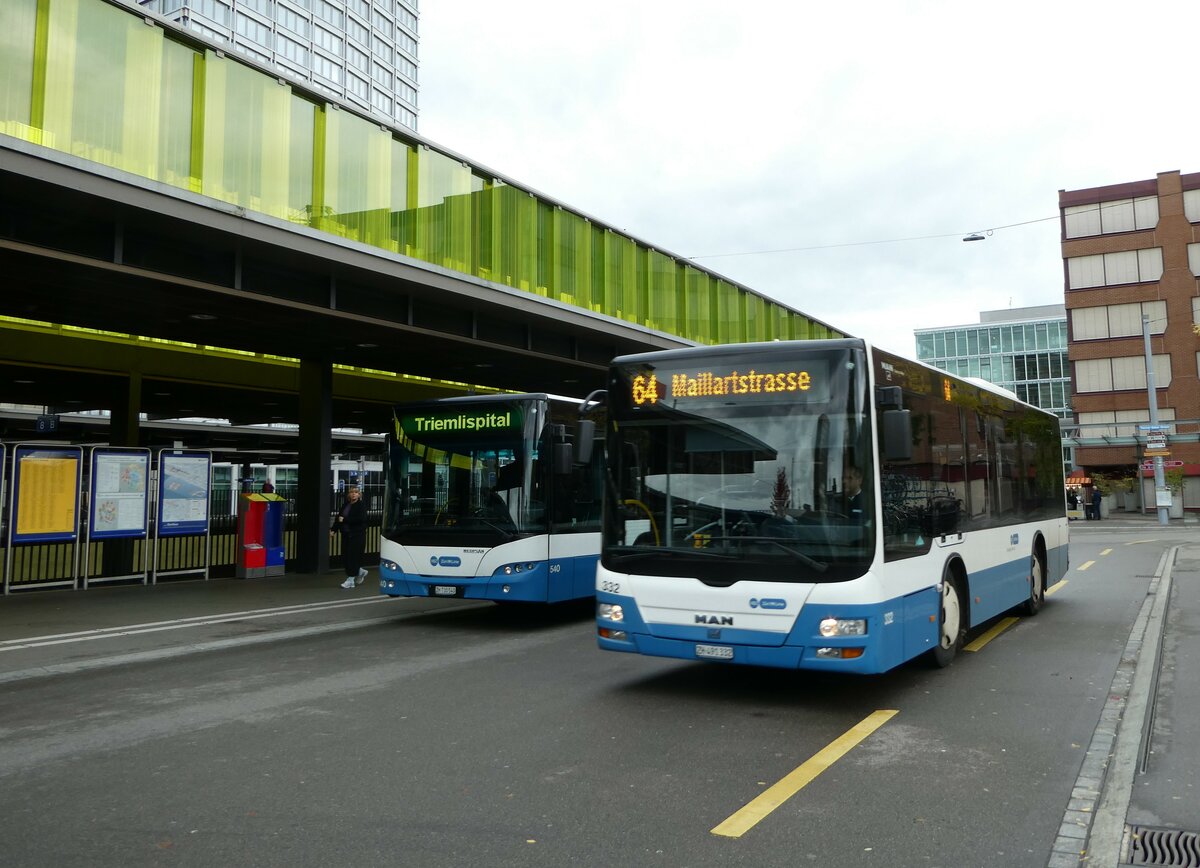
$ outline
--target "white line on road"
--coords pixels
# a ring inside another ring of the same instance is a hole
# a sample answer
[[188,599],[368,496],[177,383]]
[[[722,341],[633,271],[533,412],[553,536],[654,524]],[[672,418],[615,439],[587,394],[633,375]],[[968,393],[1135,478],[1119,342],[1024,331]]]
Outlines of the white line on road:
[[364,600],[321,602],[263,609],[257,609],[213,615],[208,615],[139,624],[94,629],[69,633],[55,634],[0,641],[0,652],[50,646],[55,645],[201,626],[283,616],[293,614],[375,604],[396,599],[383,596]]

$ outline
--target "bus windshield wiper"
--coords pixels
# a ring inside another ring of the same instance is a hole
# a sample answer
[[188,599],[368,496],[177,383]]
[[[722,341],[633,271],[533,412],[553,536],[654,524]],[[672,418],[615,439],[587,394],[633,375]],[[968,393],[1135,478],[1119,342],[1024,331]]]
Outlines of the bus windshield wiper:
[[618,548],[609,548],[608,553],[622,564],[645,559],[658,555],[679,556],[694,556],[727,560],[736,558],[736,555],[720,552],[709,551],[702,548],[679,548],[659,546],[630,546]]
[[768,536],[725,536],[717,537],[708,537],[713,541],[756,542],[768,543],[777,546],[805,565],[819,573],[825,572],[828,568],[828,564],[817,561],[778,540],[777,538]]

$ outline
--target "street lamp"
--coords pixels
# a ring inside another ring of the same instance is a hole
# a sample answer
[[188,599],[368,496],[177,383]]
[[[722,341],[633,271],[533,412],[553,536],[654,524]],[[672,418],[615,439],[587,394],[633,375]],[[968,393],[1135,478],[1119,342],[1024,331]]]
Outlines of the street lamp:
[[[1150,339],[1149,314],[1142,314],[1142,324],[1150,422],[1149,431],[1156,433],[1160,431],[1159,426],[1155,378]],[[1165,527],[1168,523],[1168,508],[1170,504],[1170,493],[1166,489],[1163,465],[1163,458],[1160,454],[1153,457],[1155,488],[1155,501],[1157,509],[1158,523]]]

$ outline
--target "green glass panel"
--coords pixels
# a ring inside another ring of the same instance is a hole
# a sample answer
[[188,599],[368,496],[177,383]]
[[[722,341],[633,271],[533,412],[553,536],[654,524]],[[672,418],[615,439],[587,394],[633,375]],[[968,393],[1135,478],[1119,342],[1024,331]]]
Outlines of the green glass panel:
[[754,342],[767,340],[768,328],[766,314],[766,302],[761,296],[746,293],[746,318],[747,340]]
[[629,238],[609,230],[604,230],[604,284],[606,296],[616,308],[605,312],[631,322],[642,323],[646,320],[643,304],[644,294],[639,291],[637,267],[637,245]]
[[[291,178],[289,141],[291,133],[290,113],[293,103],[290,88],[243,65],[209,52],[205,62],[205,105],[203,148],[202,192],[206,195],[261,213],[285,219],[291,216],[290,187]],[[305,168],[311,178],[311,162]]]
[[162,31],[113,6],[76,0],[56,0],[50,6],[47,45],[44,116],[45,145],[147,178],[179,184],[190,175],[190,154],[182,144],[190,139],[192,80],[187,58],[191,50],[166,42]]
[[658,251],[650,250],[646,258],[646,269],[645,278],[648,288],[647,300],[648,306],[646,325],[651,328],[674,334],[680,334],[679,330],[683,324],[682,314],[676,280],[676,264],[672,258]]
[[[486,260],[491,264],[487,270],[481,269],[481,276],[509,286],[531,292],[538,292],[538,233],[539,217],[537,200],[519,188],[497,183],[486,197],[491,202],[490,223],[492,230],[490,253]],[[481,264],[486,258],[481,253]],[[423,152],[422,158],[430,152]]]
[[391,213],[396,209],[391,201],[392,135],[377,125],[343,111],[328,111],[325,119],[323,212],[320,218],[320,228],[343,237],[386,248],[391,240]]
[[203,55],[187,46],[164,37],[162,45],[162,60],[158,106],[158,121],[159,179],[174,186],[195,191],[200,188],[200,178],[194,174],[200,164],[193,161],[193,132],[197,125],[193,123],[194,113],[193,94],[199,76],[197,71],[203,68]]
[[[416,214],[412,215],[414,226],[412,255],[425,261],[468,273],[475,273],[477,219],[476,195],[484,190],[484,180],[460,161],[426,148],[420,148],[416,154]],[[523,226],[520,231],[531,234],[513,243],[509,251],[525,262],[523,274],[512,276],[515,281],[525,280],[528,287],[535,278],[535,246],[527,255],[521,246],[526,240],[533,246],[536,242],[536,224]],[[502,262],[505,244],[510,243],[505,237],[505,218],[511,216],[503,212],[504,200],[496,199],[493,204],[502,212],[492,218],[492,230],[498,234],[491,242],[498,259],[493,268],[497,274],[513,264]]]
[[735,343],[742,341],[742,322],[741,315],[740,294],[737,288],[726,281],[718,279],[716,291],[717,295],[717,317],[715,341],[719,343]]
[[412,233],[416,225],[410,221],[406,222],[403,217],[408,211],[408,203],[410,199],[410,171],[414,150],[412,146],[401,140],[393,138],[390,147],[390,174],[391,188],[389,200],[389,240],[387,246],[394,252],[409,254],[416,238]]
[[706,273],[686,264],[682,269],[684,292],[684,308],[686,315],[685,327],[682,334],[694,341],[709,344],[716,343],[719,338],[716,322],[713,317],[713,311],[718,308],[716,296],[717,292],[713,278]]
[[314,104],[293,94],[290,98],[290,107],[288,113],[288,170],[287,219],[297,223],[311,225],[314,200],[314,133],[317,108]]
[[554,280],[556,248],[555,236],[556,226],[554,215],[555,207],[549,202],[537,200],[537,235],[536,280],[537,294],[550,297],[552,286],[554,290],[553,295],[560,300],[572,305],[576,303],[573,295],[556,285]]
[[558,207],[553,210],[553,267],[550,285],[558,288],[558,298],[590,310],[600,310],[600,303],[595,297],[592,290],[593,265],[592,258],[592,226],[585,218]]
[[41,141],[40,133],[31,127],[37,6],[37,0],[3,0],[0,4],[0,133],[35,142]]

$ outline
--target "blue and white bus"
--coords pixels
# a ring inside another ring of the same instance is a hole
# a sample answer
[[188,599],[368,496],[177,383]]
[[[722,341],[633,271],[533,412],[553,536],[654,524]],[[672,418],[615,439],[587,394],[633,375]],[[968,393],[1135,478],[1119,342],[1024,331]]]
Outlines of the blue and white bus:
[[844,339],[693,348],[617,358],[612,362],[607,389],[607,490],[600,565],[597,571],[598,643],[602,649],[686,659],[853,673],[879,673],[922,654],[943,667],[957,654],[967,630],[1011,609],[1034,615],[1043,603],[1045,588],[1066,574],[1069,540],[1058,418],[982,381],[968,381],[870,347],[861,340]]
[[600,449],[587,464],[573,464],[570,440],[580,402],[536,394],[461,397],[401,405],[395,408],[394,431],[387,440],[385,505],[381,539],[380,592],[393,596],[425,596],[550,603],[593,596],[598,555],[602,490],[602,462]]

